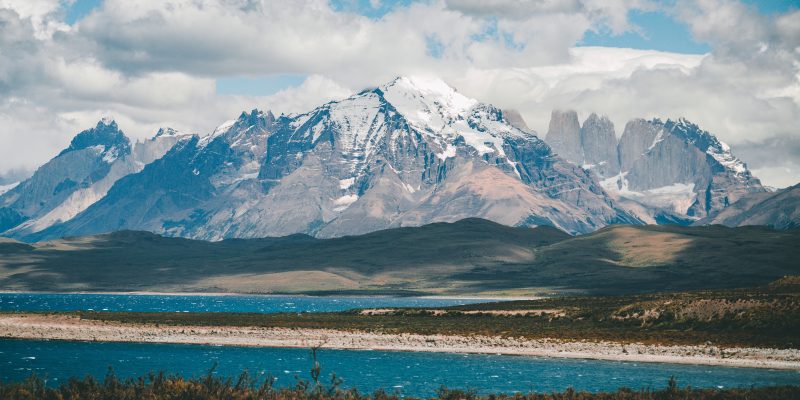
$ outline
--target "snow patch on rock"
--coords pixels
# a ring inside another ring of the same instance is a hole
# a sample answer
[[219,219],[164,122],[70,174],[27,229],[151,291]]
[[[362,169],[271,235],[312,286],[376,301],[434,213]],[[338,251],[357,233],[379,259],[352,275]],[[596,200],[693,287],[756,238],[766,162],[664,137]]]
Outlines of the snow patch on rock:
[[11,190],[17,186],[18,186],[20,182],[14,182],[14,183],[2,185],[0,185],[0,195],[1,195]]
[[352,178],[342,179],[339,182],[340,189],[344,190],[348,189],[354,184],[355,180],[355,178],[350,177]]
[[650,207],[670,210],[684,216],[696,200],[695,183],[676,183],[674,184],[642,191],[636,191],[629,189],[628,181],[624,178],[628,173],[620,173],[619,175],[605,179],[600,182],[601,186],[608,192],[623,198],[635,201]]
[[343,211],[358,200],[359,196],[354,194],[349,194],[351,195],[346,195],[338,198],[333,201],[333,203],[336,207],[333,210],[337,212]]

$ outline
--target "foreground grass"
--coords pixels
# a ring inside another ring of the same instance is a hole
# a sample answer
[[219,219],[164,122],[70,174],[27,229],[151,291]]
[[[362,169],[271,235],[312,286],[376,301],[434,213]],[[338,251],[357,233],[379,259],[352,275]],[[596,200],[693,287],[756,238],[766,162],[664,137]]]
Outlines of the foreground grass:
[[[400,400],[398,393],[388,393],[382,390],[369,394],[363,394],[354,389],[343,389],[339,387],[340,381],[333,375],[329,384],[319,382],[319,369],[313,381],[298,381],[294,387],[274,388],[272,378],[257,379],[245,372],[235,379],[214,376],[211,372],[204,377],[187,379],[177,375],[167,375],[162,372],[136,378],[121,380],[110,371],[102,382],[90,376],[80,379],[74,378],[56,387],[46,385],[46,380],[34,375],[23,381],[15,382],[0,382],[0,398],[12,400],[113,399],[153,399],[231,399],[304,400]],[[714,389],[695,389],[688,387],[680,388],[674,379],[670,379],[667,387],[659,390],[645,389],[637,390],[621,388],[613,392],[601,392],[593,393],[568,389],[562,392],[479,396],[474,391],[452,390],[443,387],[439,389],[433,399],[448,400],[588,400],[632,400],[725,399],[772,400],[800,398],[800,386],[789,386],[754,388]]]
[[355,330],[382,333],[403,333],[521,337],[533,339],[548,338],[571,340],[602,340],[629,343],[698,345],[711,343],[717,346],[791,348],[800,348],[800,278],[788,277],[767,286],[753,289],[673,293],[629,296],[577,297],[479,304],[436,309],[395,309],[369,315],[370,311],[358,310],[336,313],[292,313],[270,314],[244,313],[180,313],[76,312],[81,318],[125,323],[196,326],[241,326]]

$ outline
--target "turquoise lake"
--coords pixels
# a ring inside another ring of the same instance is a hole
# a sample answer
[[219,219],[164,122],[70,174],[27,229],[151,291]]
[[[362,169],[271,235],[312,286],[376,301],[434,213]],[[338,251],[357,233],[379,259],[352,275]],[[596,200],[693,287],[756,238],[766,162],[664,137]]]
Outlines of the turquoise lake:
[[[800,372],[665,364],[611,362],[605,361],[484,355],[338,350],[322,349],[318,355],[326,377],[333,371],[344,380],[343,386],[370,392],[379,388],[411,396],[432,396],[442,384],[452,388],[471,388],[483,393],[498,392],[562,390],[570,386],[591,391],[613,390],[621,386],[637,388],[649,386],[654,388],[665,386],[670,376],[675,376],[681,386],[706,387],[728,387],[758,385],[800,384]],[[4,380],[25,378],[34,372],[47,377],[49,382],[54,384],[73,376],[92,375],[101,379],[111,366],[120,377],[133,377],[152,371],[164,370],[188,376],[201,376],[217,363],[216,373],[225,376],[236,375],[245,369],[254,374],[271,374],[277,378],[276,385],[292,385],[299,378],[308,380],[311,365],[310,352],[304,349],[245,348],[186,345],[0,340],[0,375]]]
[[242,312],[265,313],[290,312],[332,312],[360,308],[405,307],[437,307],[486,302],[486,300],[457,298],[403,297],[376,297],[354,296],[328,297],[255,295],[153,295],[131,294],[84,294],[42,293],[0,293],[0,311],[122,311],[145,312]]
[[[318,353],[325,375],[335,372],[344,381],[342,386],[368,392],[381,388],[409,396],[432,396],[440,386],[476,390],[481,393],[527,391],[559,391],[570,387],[592,391],[613,390],[623,386],[636,388],[665,386],[670,376],[675,376],[680,386],[707,387],[737,387],[800,384],[800,371],[790,371],[685,365],[486,355],[339,350],[323,349]],[[297,378],[308,379],[311,363],[309,350],[157,344],[0,340],[0,380],[22,379],[33,373],[47,377],[49,383],[56,384],[72,376],[92,375],[102,380],[110,366],[120,377],[132,377],[159,370],[189,376],[201,376],[216,364],[215,374],[232,377],[246,369],[252,373],[275,376],[277,385],[293,385]],[[337,297],[318,298],[278,296],[193,296],[62,294],[16,294],[0,294],[0,309],[22,311],[107,309],[111,311],[227,311],[272,312],[331,311],[355,308],[401,306],[438,306],[475,302],[460,299],[380,298]]]

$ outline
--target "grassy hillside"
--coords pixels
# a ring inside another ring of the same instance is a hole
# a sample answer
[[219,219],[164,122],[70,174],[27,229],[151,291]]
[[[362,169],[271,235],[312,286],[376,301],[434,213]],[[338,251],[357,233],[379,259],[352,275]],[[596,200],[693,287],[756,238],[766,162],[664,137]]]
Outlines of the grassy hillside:
[[569,238],[567,234],[550,227],[531,228],[515,228],[477,219],[469,219],[454,223],[438,223],[416,228],[391,229],[359,236],[322,240],[303,235],[274,238],[209,242],[163,237],[149,233],[127,231],[38,243],[24,251],[0,251],[0,288],[20,290],[161,290],[261,292],[361,291],[402,292],[406,290],[429,290],[428,284],[449,286],[445,281],[454,273],[468,270],[475,265],[517,264],[532,261],[534,248]]
[[534,287],[546,286],[586,290],[595,293],[611,293],[667,291],[750,286],[762,284],[778,278],[800,272],[800,230],[781,231],[755,226],[732,228],[721,226],[687,227],[674,225],[638,226],[614,225],[599,230],[591,234],[579,236],[537,249],[534,262],[516,269],[514,275],[497,275],[490,269],[477,269],[458,277],[478,282],[483,286],[510,287],[515,282],[523,282]]
[[589,235],[573,237],[550,227],[527,228],[509,227],[474,218],[452,223],[438,223],[421,227],[392,229],[364,235],[322,240],[303,235],[274,238],[205,242],[130,231],[38,243],[30,245],[8,240],[0,241],[0,290],[83,291],[219,291],[249,293],[402,293],[520,295],[560,292],[623,293],[750,286],[765,283],[785,275],[800,274],[800,230],[779,231],[758,227],[609,226]]

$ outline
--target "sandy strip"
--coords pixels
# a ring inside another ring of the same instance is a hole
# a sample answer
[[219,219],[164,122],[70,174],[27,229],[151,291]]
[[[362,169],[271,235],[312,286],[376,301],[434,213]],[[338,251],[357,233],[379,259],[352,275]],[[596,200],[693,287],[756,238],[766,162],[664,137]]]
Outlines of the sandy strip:
[[322,329],[306,329],[234,327],[160,326],[148,324],[129,324],[81,319],[75,316],[26,314],[0,314],[0,338],[37,339],[83,341],[162,343],[266,347],[305,348],[316,346],[327,348],[363,350],[410,351],[520,355],[526,356],[611,360],[635,362],[651,362],[800,370],[800,349],[736,348],[720,348],[713,346],[665,346],[585,341],[572,342],[548,339],[537,340],[476,336],[397,334],[380,334],[358,331],[351,332]]

